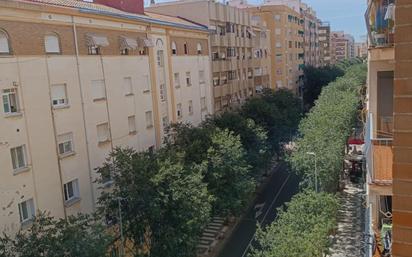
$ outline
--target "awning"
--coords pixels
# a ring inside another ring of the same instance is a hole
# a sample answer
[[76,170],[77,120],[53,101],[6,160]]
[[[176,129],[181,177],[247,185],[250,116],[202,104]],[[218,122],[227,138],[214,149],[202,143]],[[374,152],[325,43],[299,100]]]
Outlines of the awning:
[[120,36],[120,43],[121,49],[123,49],[136,50],[138,47],[138,43],[136,39],[128,37],[122,36]]
[[107,37],[105,36],[93,34],[86,34],[86,41],[88,46],[105,47],[109,46],[109,42]]
[[148,38],[140,38],[141,44],[144,47],[154,47],[154,44],[152,40]]

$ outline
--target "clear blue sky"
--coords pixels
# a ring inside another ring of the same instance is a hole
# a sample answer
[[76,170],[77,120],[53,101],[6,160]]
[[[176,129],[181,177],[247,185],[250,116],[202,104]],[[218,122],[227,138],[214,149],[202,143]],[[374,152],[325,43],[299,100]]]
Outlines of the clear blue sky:
[[[366,35],[366,29],[364,19],[364,14],[366,10],[366,0],[302,0],[316,10],[318,16],[321,20],[325,21],[329,21],[333,30],[343,30],[347,33],[352,34],[355,38],[356,41],[360,41],[362,36]],[[262,2],[262,0],[247,0],[251,4],[258,4]],[[169,1],[171,0],[156,0],[156,2],[162,2]],[[149,0],[144,1],[149,3]]]

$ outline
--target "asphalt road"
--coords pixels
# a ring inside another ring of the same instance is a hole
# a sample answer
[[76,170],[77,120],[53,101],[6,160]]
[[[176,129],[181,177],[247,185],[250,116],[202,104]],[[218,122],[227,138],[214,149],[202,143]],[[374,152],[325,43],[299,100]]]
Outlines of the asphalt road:
[[290,200],[292,196],[298,192],[299,181],[296,175],[289,173],[284,164],[281,164],[271,177],[269,181],[261,192],[256,198],[251,208],[247,212],[243,219],[239,223],[219,254],[218,257],[246,257],[253,243],[257,222],[258,222],[264,226],[271,223],[276,217],[276,209]]

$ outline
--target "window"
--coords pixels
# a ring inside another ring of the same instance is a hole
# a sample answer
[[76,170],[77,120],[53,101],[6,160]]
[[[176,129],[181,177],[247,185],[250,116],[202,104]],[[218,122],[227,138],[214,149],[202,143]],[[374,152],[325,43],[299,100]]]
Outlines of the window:
[[92,80],[91,84],[92,86],[92,94],[93,100],[98,100],[105,99],[106,97],[106,93],[104,80]]
[[150,92],[151,85],[150,82],[149,75],[143,75],[143,80],[142,78],[143,84],[143,88],[144,88],[143,92],[145,93]]
[[130,77],[124,77],[123,81],[124,91],[124,92],[126,96],[133,95],[133,89],[132,78]]
[[63,156],[66,155],[70,154],[74,152],[73,143],[73,134],[71,133],[66,133],[68,134],[59,135],[57,139],[58,143],[58,147],[59,155]]
[[180,118],[178,119],[182,118],[182,104],[180,103],[178,104],[177,105],[177,118]]
[[27,200],[22,202],[18,204],[20,217],[20,222],[23,223],[27,222],[31,220],[35,217],[36,214],[35,213],[34,203],[33,199],[29,199]]
[[160,67],[164,67],[164,54],[163,50],[157,50],[157,65]]
[[206,97],[201,97],[200,102],[201,106],[201,110],[203,111],[207,109],[206,102]]
[[133,134],[136,133],[137,129],[136,131],[136,122],[135,115],[131,115],[133,116],[129,116],[128,119],[129,134]]
[[188,102],[188,109],[189,115],[192,115],[193,113],[193,101],[191,100],[189,101]]
[[163,128],[164,133],[168,133],[167,132],[169,125],[169,120],[167,116],[165,116],[162,118]]
[[281,16],[279,14],[275,14],[274,17],[275,21],[280,21],[281,20]]
[[146,111],[145,115],[146,125],[147,128],[152,128],[153,126],[153,124],[152,111]]
[[56,34],[49,34],[51,35],[46,35],[44,39],[45,48],[45,52],[49,54],[58,54],[60,53],[60,49],[59,38]]
[[172,55],[176,55],[177,53],[177,47],[175,42],[172,42],[172,47],[171,45],[172,51]]
[[200,72],[199,70],[199,83],[201,84],[205,83],[205,73],[202,69]]
[[110,139],[109,127],[108,123],[102,123],[104,124],[97,125],[97,134],[98,142],[101,143],[107,142],[111,140]]
[[164,83],[162,84],[160,84],[160,98],[162,102],[165,102],[167,99],[166,87]]
[[202,54],[202,45],[199,43],[197,43],[197,54],[200,55]]
[[11,51],[10,50],[9,39],[7,33],[4,31],[0,30],[0,54],[10,54]]
[[67,106],[68,104],[67,93],[66,88],[66,84],[54,84],[56,85],[51,85],[51,96],[52,106],[55,107]]
[[292,48],[293,46],[293,42],[291,41],[289,41],[289,48]]
[[276,48],[281,48],[281,43],[280,42],[276,42],[276,46],[275,44]]
[[19,110],[17,93],[17,89],[16,88],[13,88],[9,89],[4,89],[2,94],[3,106],[4,113],[7,114],[17,113],[21,110]]
[[188,46],[186,41],[184,44],[184,54],[187,55],[188,53]]
[[80,195],[79,194],[79,190],[78,179],[76,179],[64,184],[64,199],[66,203],[74,200],[79,199]]
[[191,86],[191,76],[190,72],[186,72],[186,84],[187,86]]
[[127,48],[122,48],[124,49],[120,49],[120,54],[123,55],[129,55],[129,49]]
[[12,162],[13,170],[16,171],[23,169],[27,167],[26,152],[25,145],[24,145],[13,148],[10,149],[10,150]]
[[179,88],[180,86],[180,78],[179,73],[174,73],[174,83],[176,88]]
[[101,51],[100,52],[100,47],[92,45],[93,46],[88,46],[88,54],[91,55],[100,55]]

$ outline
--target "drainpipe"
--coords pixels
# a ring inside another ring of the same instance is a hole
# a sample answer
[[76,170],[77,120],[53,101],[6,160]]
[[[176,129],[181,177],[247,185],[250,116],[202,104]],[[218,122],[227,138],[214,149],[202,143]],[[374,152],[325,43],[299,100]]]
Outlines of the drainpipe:
[[92,208],[94,212],[95,210],[96,206],[96,201],[94,192],[93,181],[92,171],[91,164],[89,148],[89,142],[87,134],[86,118],[85,109],[85,104],[83,95],[83,91],[82,82],[80,76],[79,52],[78,46],[77,31],[73,16],[71,16],[73,30],[74,40],[75,49],[76,61],[77,71],[78,77],[78,81],[80,92],[82,116],[84,133],[86,145],[86,153],[90,183],[91,194],[92,198]]

